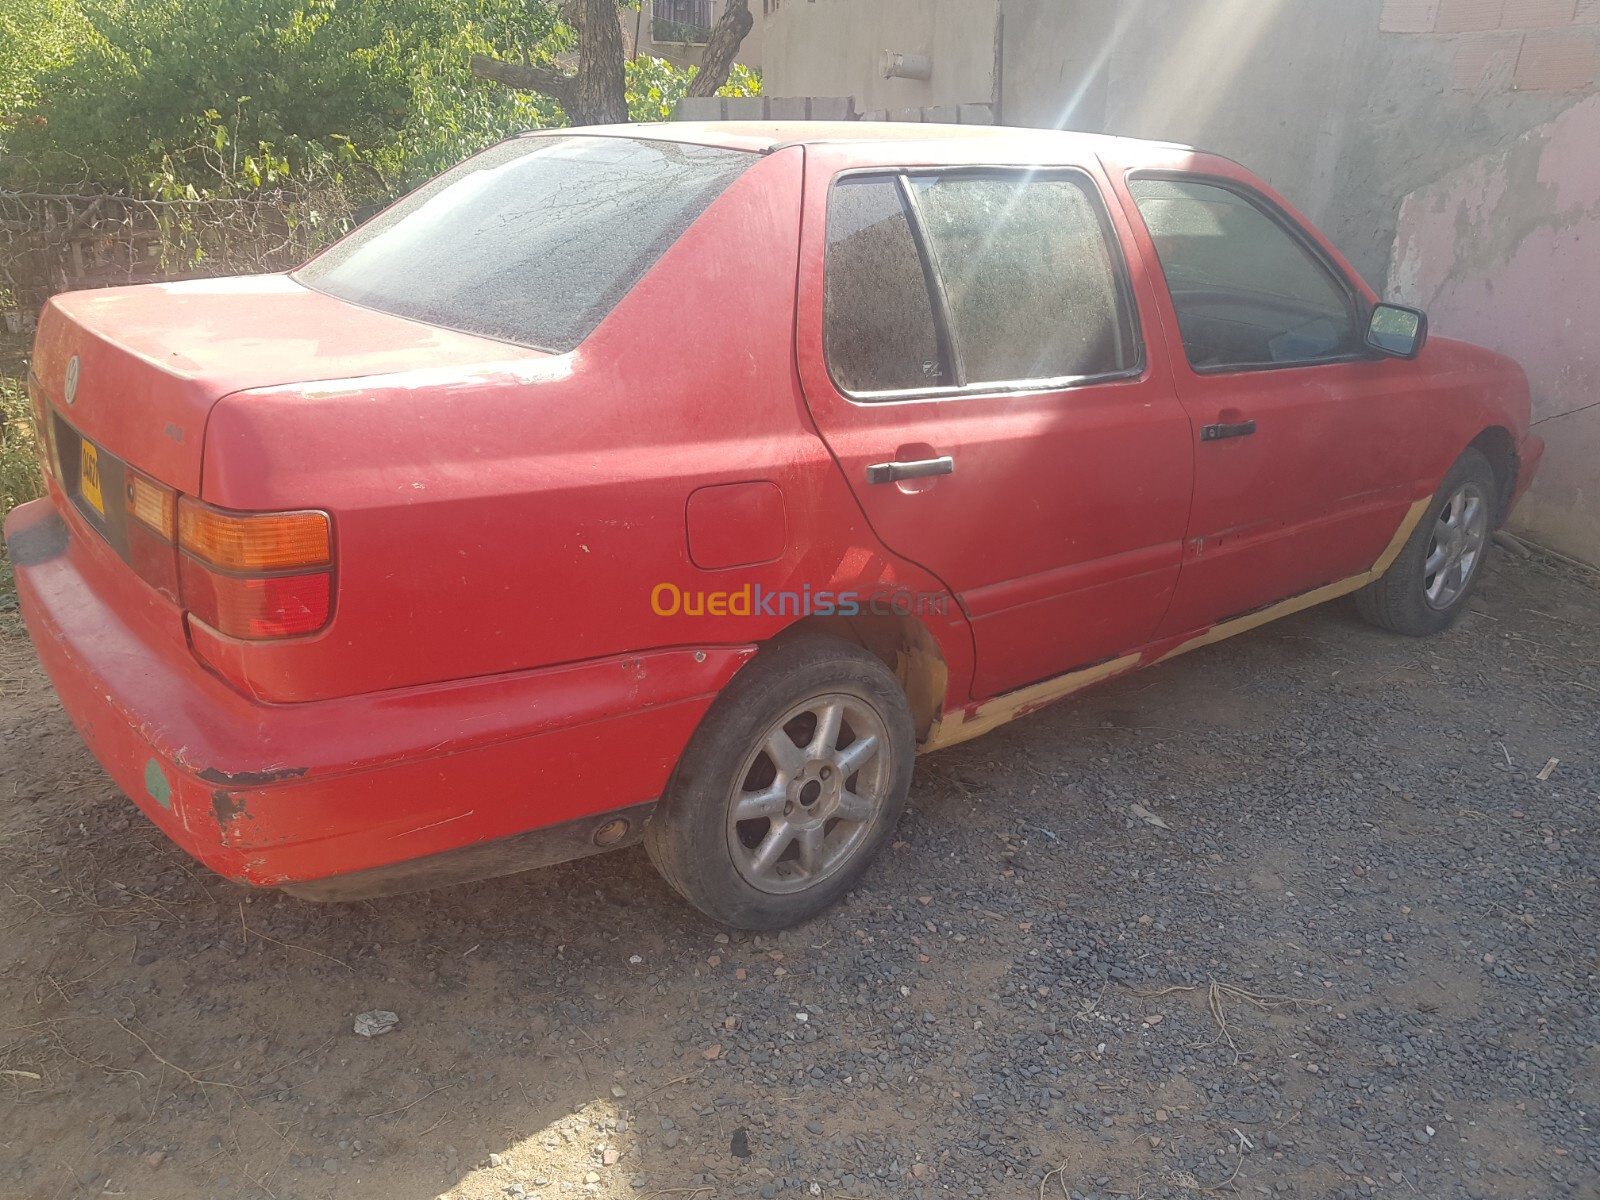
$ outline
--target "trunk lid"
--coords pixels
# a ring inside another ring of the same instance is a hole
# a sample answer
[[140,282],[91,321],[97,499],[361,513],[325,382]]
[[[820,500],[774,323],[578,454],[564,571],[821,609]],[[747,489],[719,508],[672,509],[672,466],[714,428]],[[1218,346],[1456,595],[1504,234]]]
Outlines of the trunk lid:
[[45,306],[34,345],[33,373],[46,398],[65,484],[82,501],[83,441],[99,451],[92,466],[114,487],[124,462],[183,493],[199,495],[205,419],[218,399],[240,390],[544,356],[541,352],[427,325],[353,305],[309,289],[281,274],[211,279],[67,293],[55,297]]

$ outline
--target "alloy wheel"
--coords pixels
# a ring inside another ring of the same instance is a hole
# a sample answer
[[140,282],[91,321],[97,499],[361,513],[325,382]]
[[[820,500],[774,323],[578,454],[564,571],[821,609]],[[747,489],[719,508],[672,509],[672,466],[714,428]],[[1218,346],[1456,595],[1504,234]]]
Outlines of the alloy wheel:
[[866,839],[889,800],[895,753],[884,718],[862,698],[844,693],[825,693],[800,702],[775,721],[745,760],[728,801],[727,839],[736,868],[750,886],[772,894],[792,893],[811,887],[842,869]]
[[1489,502],[1478,484],[1470,482],[1460,487],[1450,498],[1438,515],[1423,567],[1424,596],[1429,607],[1439,611],[1452,607],[1467,590],[1480,564],[1489,536]]

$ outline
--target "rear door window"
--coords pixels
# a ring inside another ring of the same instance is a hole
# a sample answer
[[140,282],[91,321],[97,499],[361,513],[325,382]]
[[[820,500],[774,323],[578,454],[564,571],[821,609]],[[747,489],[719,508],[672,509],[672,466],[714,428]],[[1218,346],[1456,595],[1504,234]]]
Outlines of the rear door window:
[[1130,191],[1152,238],[1172,296],[1187,358],[1198,371],[1303,365],[1358,355],[1362,341],[1354,293],[1282,219],[1241,191],[1198,180],[1136,178],[1129,181]]
[[757,158],[753,153],[677,142],[594,136],[537,136],[510,140],[484,151],[420,188],[346,237],[293,275],[301,284],[344,300],[414,320],[561,354],[576,347],[725,188]]
[[1142,365],[1138,331],[1124,266],[1097,188],[1079,172],[964,171],[844,176],[829,191],[824,322],[828,365],[840,389],[863,399],[886,399],[900,393],[1063,384],[1135,371]]
[[975,177],[953,175],[914,177],[915,194],[946,296],[965,381],[973,385],[1100,376],[1124,371],[1135,364],[1127,311],[1098,201],[1078,178]]

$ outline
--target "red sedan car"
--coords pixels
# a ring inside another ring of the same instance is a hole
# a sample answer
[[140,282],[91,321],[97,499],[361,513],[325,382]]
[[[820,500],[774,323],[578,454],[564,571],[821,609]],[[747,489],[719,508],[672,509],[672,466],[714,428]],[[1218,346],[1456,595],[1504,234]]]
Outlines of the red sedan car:
[[1524,373],[1503,356],[1428,335],[1422,313],[1382,304],[1321,235],[1259,179],[1230,161],[1176,146],[1045,131],[821,123],[636,126],[527,134],[489,149],[407,197],[295,273],[61,294],[42,315],[30,381],[50,490],[5,523],[23,611],[39,654],[78,730],[121,788],[181,847],[228,878],[322,900],[361,897],[548,864],[641,839],[667,880],[712,918],[757,929],[802,921],[845,893],[892,833],[918,754],[965,740],[1078,690],[1349,592],[1377,625],[1415,636],[1444,629],[1465,609],[1493,530],[1527,485],[1539,458]]

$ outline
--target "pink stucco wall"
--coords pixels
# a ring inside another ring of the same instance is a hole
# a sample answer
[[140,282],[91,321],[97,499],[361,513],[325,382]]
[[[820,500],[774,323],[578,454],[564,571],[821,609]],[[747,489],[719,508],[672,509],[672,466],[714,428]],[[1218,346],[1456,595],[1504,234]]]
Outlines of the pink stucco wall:
[[1389,288],[1394,297],[1427,309],[1435,332],[1480,343],[1515,357],[1530,375],[1537,431],[1548,442],[1544,467],[1511,523],[1552,548],[1600,566],[1600,95],[1578,103],[1552,121],[1408,196],[1402,204]]

